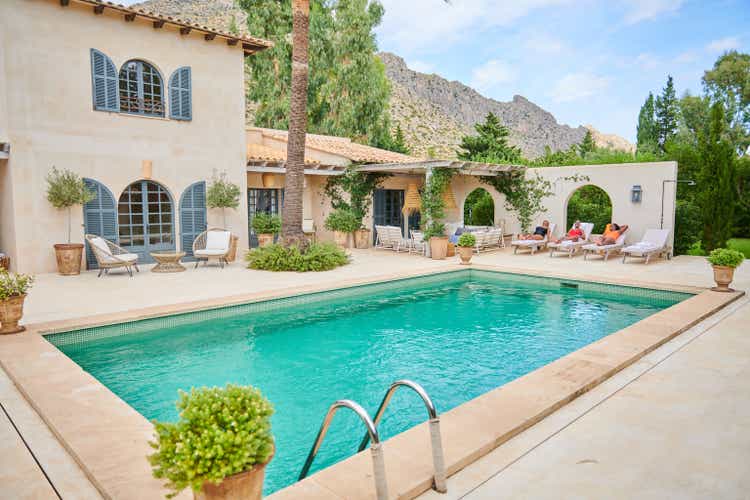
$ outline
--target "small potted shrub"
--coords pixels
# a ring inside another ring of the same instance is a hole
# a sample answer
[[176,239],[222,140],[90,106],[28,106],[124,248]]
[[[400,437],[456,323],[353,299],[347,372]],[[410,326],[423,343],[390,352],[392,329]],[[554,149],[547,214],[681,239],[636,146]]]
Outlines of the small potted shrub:
[[369,248],[372,241],[371,230],[360,226],[357,230],[354,231],[354,242],[355,248],[360,249],[364,249]]
[[149,443],[157,451],[148,457],[155,477],[167,479],[167,485],[173,492],[169,497],[174,496],[187,487],[192,488],[195,499],[239,499],[260,500],[266,466],[273,456],[274,444],[271,429],[272,404],[254,387],[228,384],[225,388],[194,388],[188,393],[180,391],[180,398],[176,406],[180,412],[178,421],[174,423],[155,422],[156,441]]
[[350,241],[350,237],[352,233],[360,228],[360,221],[356,214],[350,210],[340,208],[332,211],[326,219],[324,225],[326,229],[333,231],[336,244],[343,248],[348,248],[351,246]]
[[459,255],[461,260],[461,264],[467,265],[470,263],[473,253],[476,242],[476,236],[470,233],[463,233],[459,238],[457,243]]
[[[206,197],[206,203],[209,208],[220,208],[222,212],[223,225],[222,228],[227,230],[226,213],[227,208],[235,209],[239,206],[240,190],[239,186],[228,180],[225,171],[218,175],[214,172],[213,178],[207,190]],[[231,235],[230,250],[226,260],[229,262],[234,262],[236,258],[238,237],[233,234]]]
[[71,243],[71,210],[73,206],[86,204],[96,198],[96,194],[87,188],[79,175],[69,170],[59,170],[53,167],[47,177],[47,199],[56,209],[67,209],[67,243],[58,244],[54,245],[58,270],[60,275],[79,275],[81,270],[82,258],[84,245],[79,243]]
[[265,213],[257,213],[253,219],[252,226],[257,236],[259,246],[264,247],[274,242],[275,235],[279,233],[281,229],[281,219],[278,215],[274,215]]
[[30,288],[33,282],[33,277],[28,275],[13,273],[0,269],[0,334],[10,334],[23,332],[26,328],[18,324],[23,315],[23,307],[27,292]]
[[445,234],[445,228],[444,224],[432,221],[424,231],[424,239],[429,241],[430,251],[430,255],[432,259],[439,260],[445,259],[447,255],[449,238]]
[[708,258],[709,263],[713,266],[714,278],[717,286],[711,289],[715,291],[726,292],[734,291],[729,286],[733,280],[734,270],[744,261],[744,256],[740,251],[724,248],[714,249],[709,255]]

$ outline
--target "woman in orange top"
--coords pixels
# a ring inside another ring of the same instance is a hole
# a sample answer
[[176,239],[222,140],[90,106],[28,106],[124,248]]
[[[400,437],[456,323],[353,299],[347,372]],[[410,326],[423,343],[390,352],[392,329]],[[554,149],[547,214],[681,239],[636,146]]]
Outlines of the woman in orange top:
[[599,246],[614,244],[621,235],[629,228],[626,224],[621,226],[615,223],[612,223],[607,225],[605,229],[604,234],[596,239],[595,243]]

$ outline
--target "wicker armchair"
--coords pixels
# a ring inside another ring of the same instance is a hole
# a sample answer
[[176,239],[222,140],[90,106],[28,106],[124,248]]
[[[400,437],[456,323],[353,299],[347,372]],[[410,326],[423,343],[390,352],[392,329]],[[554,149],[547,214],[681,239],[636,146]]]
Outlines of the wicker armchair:
[[102,273],[108,274],[109,269],[125,267],[132,278],[132,267],[139,273],[139,269],[137,265],[138,255],[131,253],[108,240],[96,235],[86,234],[85,238],[97,261],[99,269],[98,277],[102,277]]
[[222,228],[210,228],[197,236],[193,243],[193,255],[196,260],[196,269],[202,260],[207,264],[210,259],[214,259],[218,260],[221,268],[228,263],[228,258],[231,248],[231,232]]

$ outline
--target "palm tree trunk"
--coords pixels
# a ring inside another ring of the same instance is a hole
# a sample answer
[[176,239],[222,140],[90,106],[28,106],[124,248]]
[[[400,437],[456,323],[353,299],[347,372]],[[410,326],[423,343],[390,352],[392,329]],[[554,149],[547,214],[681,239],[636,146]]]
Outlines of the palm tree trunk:
[[292,82],[291,87],[290,112],[288,138],[284,205],[282,215],[282,242],[286,245],[299,244],[306,241],[302,230],[303,210],[304,163],[305,149],[306,115],[308,72],[309,0],[292,0],[293,22]]

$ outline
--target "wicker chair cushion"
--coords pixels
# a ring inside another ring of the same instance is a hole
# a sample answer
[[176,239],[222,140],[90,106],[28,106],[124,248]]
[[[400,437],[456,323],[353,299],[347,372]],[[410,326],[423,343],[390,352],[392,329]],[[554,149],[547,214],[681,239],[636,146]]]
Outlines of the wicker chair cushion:
[[95,246],[95,250],[102,252],[102,256],[107,255],[111,256],[112,254],[107,243],[103,238],[99,237],[95,237],[90,240],[91,245]]
[[219,257],[224,255],[227,253],[227,249],[198,249],[193,253],[197,257]]
[[124,254],[120,254],[115,257],[110,255],[102,255],[100,256],[102,263],[110,264],[126,262],[130,263],[138,261],[138,254],[126,253]]
[[206,236],[206,243],[205,250],[220,250],[225,253],[229,251],[231,233],[227,231],[209,231]]

